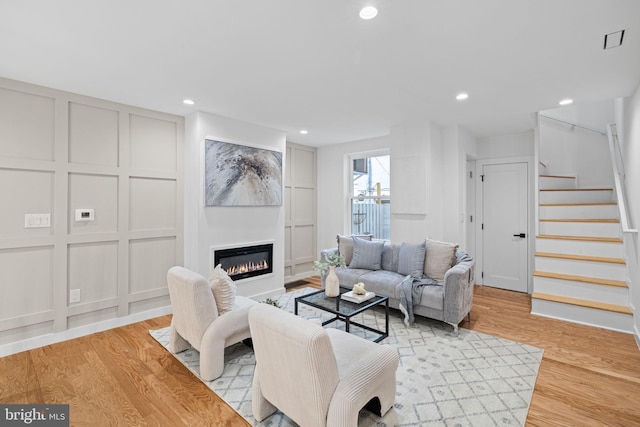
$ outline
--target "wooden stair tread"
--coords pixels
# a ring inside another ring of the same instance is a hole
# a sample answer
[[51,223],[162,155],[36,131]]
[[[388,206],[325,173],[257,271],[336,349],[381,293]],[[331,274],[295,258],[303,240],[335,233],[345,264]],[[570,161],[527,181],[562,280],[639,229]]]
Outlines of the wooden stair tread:
[[572,236],[566,235],[537,235],[536,238],[547,239],[567,240],[590,241],[596,242],[617,243],[623,243],[623,240],[619,238],[601,237]]
[[617,258],[601,257],[581,255],[567,254],[559,253],[539,252],[535,252],[535,256],[542,257],[564,259],[583,261],[588,261],[609,263],[618,264],[626,264],[625,260],[621,258]]
[[543,219],[539,219],[540,222],[572,222],[595,223],[619,223],[619,219],[613,218],[588,219],[568,218],[567,219],[563,218],[547,218]]
[[617,205],[617,203],[615,202],[588,202],[586,203],[542,203],[538,205],[541,206],[592,206],[613,205]]
[[577,178],[574,176],[570,176],[552,175],[539,175],[539,177],[552,178],[560,178],[573,179]]
[[613,191],[613,189],[611,188],[570,188],[566,189],[541,189],[538,191]]
[[632,311],[629,307],[615,304],[605,303],[557,295],[535,292],[532,294],[532,298],[534,298],[549,301],[562,303],[591,308],[620,313],[624,314],[633,315]]
[[539,271],[535,271],[533,275],[538,277],[542,277],[586,283],[601,285],[620,287],[627,288],[627,283],[622,281],[598,278],[594,277],[583,276],[566,274],[557,273],[553,272]]

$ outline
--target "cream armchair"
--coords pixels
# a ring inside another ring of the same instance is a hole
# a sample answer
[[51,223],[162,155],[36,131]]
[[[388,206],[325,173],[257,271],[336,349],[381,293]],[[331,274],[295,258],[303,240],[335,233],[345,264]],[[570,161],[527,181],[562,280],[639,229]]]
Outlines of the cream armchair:
[[172,267],[167,274],[167,279],[173,315],[170,332],[169,350],[174,354],[186,350],[191,346],[200,352],[200,375],[205,381],[210,381],[220,376],[224,368],[224,348],[251,337],[248,322],[248,314],[249,308],[258,303],[245,297],[236,296],[234,309],[219,316],[215,300],[207,279],[199,274],[182,267]]
[[377,344],[336,329],[325,329],[318,325],[280,309],[264,304],[258,304],[249,310],[249,320],[256,361],[253,383],[252,400],[253,415],[260,422],[278,410],[285,414],[298,424],[305,427],[328,426],[332,427],[357,426],[359,411],[365,406],[382,416],[393,406],[396,389],[396,371],[399,360],[397,352],[389,346]]

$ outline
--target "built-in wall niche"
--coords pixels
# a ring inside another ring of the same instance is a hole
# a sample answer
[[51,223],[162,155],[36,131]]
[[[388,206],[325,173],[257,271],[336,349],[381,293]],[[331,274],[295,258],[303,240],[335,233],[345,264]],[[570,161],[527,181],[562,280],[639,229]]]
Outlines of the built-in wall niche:
[[235,282],[250,279],[254,279],[262,276],[271,275],[273,272],[273,242],[262,242],[260,243],[245,243],[231,246],[211,248],[211,270],[219,264]]

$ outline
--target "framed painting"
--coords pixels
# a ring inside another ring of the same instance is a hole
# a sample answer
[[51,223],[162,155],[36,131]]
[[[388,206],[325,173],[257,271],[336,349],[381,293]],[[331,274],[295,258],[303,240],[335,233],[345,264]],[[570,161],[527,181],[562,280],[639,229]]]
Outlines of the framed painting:
[[283,177],[282,152],[231,143],[210,139],[205,139],[205,206],[282,206],[282,187]]

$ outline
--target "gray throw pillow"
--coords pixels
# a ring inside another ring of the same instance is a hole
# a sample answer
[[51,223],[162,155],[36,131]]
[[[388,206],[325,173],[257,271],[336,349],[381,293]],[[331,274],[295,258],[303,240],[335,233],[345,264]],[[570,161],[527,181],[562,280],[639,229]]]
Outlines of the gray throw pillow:
[[384,246],[384,241],[378,242],[365,240],[354,236],[353,239],[353,256],[351,262],[348,267],[352,269],[360,268],[358,269],[380,270],[381,266],[382,254]]
[[402,243],[399,250],[398,265],[398,273],[404,275],[411,275],[413,278],[418,279],[422,278],[425,258],[425,242],[417,244]]
[[373,237],[370,235],[342,235],[338,234],[337,237],[338,248],[338,252],[342,255],[345,261],[346,265],[349,265],[352,259],[353,253],[353,237],[358,237],[370,241]]

